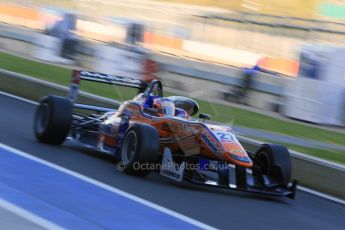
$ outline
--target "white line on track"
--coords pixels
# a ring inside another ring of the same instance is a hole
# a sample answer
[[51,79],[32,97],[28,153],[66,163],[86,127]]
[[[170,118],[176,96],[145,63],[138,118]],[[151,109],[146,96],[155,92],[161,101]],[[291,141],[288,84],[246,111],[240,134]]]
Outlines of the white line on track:
[[32,104],[37,105],[40,103],[27,99],[26,99],[22,97],[21,97],[11,94],[1,91],[0,90],[0,94],[8,97],[16,99],[22,101]]
[[[345,205],[345,200],[340,199],[336,197],[323,193],[317,191],[301,186],[297,186],[298,189],[303,191],[329,200]],[[23,101],[28,103],[37,105],[38,103],[34,101],[23,98],[15,95],[0,91],[0,94],[13,98],[19,100]],[[247,139],[249,140],[248,137]],[[256,140],[251,140],[254,141]]]
[[62,167],[42,159],[33,156],[28,153],[22,151],[9,146],[2,143],[0,143],[0,147],[10,152],[15,154],[26,158],[54,169],[89,183],[104,189],[111,192],[119,195],[134,201],[149,207],[166,214],[198,227],[202,229],[216,229],[216,228],[181,214],[159,205],[153,203],[149,201],[139,197],[133,195],[124,191],[111,186],[105,184],[93,179],[73,171]]
[[298,189],[307,193],[310,193],[316,196],[317,196],[330,200],[334,202],[339,203],[343,205],[345,205],[345,200],[343,200],[339,198],[329,195],[316,191],[312,189],[311,189],[301,186],[298,185],[297,188]]
[[34,214],[15,205],[11,203],[0,198],[0,207],[4,208],[4,209],[21,217],[29,221],[46,229],[57,230],[61,230],[65,229],[53,223]]

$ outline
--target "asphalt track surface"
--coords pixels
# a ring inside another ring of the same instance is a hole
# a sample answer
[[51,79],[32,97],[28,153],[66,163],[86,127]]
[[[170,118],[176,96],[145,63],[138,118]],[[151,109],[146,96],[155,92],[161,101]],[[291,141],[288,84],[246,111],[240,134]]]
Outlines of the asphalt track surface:
[[274,198],[234,191],[229,191],[207,188],[203,188],[186,184],[180,185],[163,178],[156,174],[152,174],[145,178],[139,178],[121,173],[116,170],[114,159],[67,141],[63,146],[53,146],[39,143],[35,140],[32,130],[32,123],[35,106],[26,102],[20,101],[0,94],[0,142],[26,152],[32,155],[79,173],[147,200],[220,229],[302,229],[344,229],[345,223],[345,206],[299,190],[295,201],[285,198]]

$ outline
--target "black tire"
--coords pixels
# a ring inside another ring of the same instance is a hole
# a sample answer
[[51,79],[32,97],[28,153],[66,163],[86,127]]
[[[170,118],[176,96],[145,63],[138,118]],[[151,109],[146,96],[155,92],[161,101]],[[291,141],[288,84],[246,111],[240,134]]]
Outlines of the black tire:
[[262,175],[266,175],[273,179],[277,182],[282,184],[287,188],[291,178],[291,163],[290,154],[288,150],[285,146],[276,144],[265,144],[261,146],[256,152],[254,157],[253,174],[254,176],[261,177]]
[[120,157],[120,161],[122,164],[122,171],[129,174],[144,176],[151,172],[150,167],[157,162],[158,155],[159,149],[159,136],[156,128],[150,125],[142,123],[136,123],[131,126],[126,132],[121,149]]
[[67,99],[62,97],[56,96],[48,96],[41,99],[40,103],[37,108],[34,119],[34,132],[37,139],[42,142],[50,144],[58,145],[62,144],[65,140],[69,132],[72,119],[72,106],[71,102]]

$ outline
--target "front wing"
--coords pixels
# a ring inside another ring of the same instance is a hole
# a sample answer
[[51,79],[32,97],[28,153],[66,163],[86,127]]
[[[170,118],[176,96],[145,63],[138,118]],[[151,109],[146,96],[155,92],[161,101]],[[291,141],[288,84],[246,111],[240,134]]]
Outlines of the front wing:
[[267,177],[263,177],[259,184],[258,180],[252,174],[250,170],[242,166],[229,166],[226,162],[208,161],[210,165],[213,165],[212,169],[208,168],[207,171],[200,163],[197,168],[190,169],[185,161],[178,165],[173,162],[173,158],[170,149],[166,148],[165,147],[163,156],[160,174],[161,175],[173,180],[180,182],[184,180],[197,185],[217,188],[247,192],[266,195],[280,197],[287,197],[293,199],[295,198],[297,184],[297,180],[293,180],[287,187]]

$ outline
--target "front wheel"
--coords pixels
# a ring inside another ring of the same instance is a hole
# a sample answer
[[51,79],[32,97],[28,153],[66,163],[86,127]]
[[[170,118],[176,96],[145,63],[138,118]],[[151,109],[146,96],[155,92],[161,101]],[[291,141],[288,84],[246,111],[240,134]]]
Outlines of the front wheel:
[[159,148],[159,136],[156,128],[150,125],[141,123],[137,123],[132,125],[127,131],[125,135],[121,150],[120,158],[120,162],[122,165],[122,171],[129,174],[140,175],[144,176],[151,172],[150,171],[155,169],[155,164],[157,160],[158,156]]
[[289,152],[286,147],[282,145],[274,144],[265,144],[261,146],[256,152],[254,158],[253,172],[253,176],[261,180],[265,176],[271,179],[280,184],[282,184],[287,188],[291,178],[291,161]]

